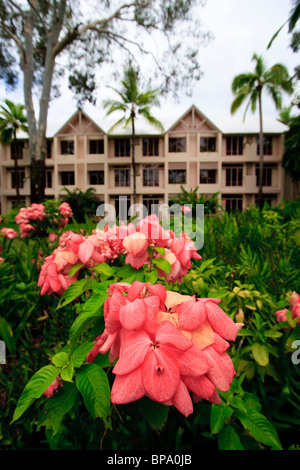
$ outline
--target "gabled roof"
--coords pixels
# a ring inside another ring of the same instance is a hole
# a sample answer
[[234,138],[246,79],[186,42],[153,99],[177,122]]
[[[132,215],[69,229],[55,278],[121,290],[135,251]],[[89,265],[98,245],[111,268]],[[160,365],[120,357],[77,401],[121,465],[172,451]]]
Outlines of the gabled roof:
[[76,121],[78,117],[80,121],[83,116],[90,124],[91,124],[95,126],[99,132],[104,133],[106,132],[88,115],[81,109],[80,108],[75,111],[75,113],[55,132],[54,136],[58,135],[59,134],[63,134],[65,129],[68,129],[68,127],[72,126],[73,123],[76,122]]
[[186,112],[169,127],[166,132],[170,132],[170,131],[178,126],[189,114],[195,112],[200,118],[201,116],[202,121],[208,124],[208,126],[219,132],[221,132],[219,128],[206,116],[194,105],[193,105],[188,108]]

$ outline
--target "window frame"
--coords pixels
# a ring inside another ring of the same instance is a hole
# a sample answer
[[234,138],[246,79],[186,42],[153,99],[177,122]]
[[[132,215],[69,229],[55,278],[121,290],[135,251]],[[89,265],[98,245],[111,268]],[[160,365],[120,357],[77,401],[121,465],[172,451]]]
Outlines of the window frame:
[[168,142],[168,149],[169,153],[186,153],[187,151],[187,138],[185,137],[169,137]]

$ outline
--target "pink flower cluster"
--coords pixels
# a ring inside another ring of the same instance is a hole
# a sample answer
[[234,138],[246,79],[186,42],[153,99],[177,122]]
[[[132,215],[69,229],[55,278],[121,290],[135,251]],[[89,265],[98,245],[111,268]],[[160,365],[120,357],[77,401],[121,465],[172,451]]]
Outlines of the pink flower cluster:
[[6,238],[11,239],[12,239],[18,236],[17,232],[14,229],[10,228],[3,227],[0,232],[4,234]]
[[[20,237],[24,238],[28,237],[30,232],[36,231],[36,225],[45,219],[51,217],[46,211],[45,205],[33,203],[28,207],[22,207],[18,213],[15,218],[16,222],[19,226],[20,233]],[[69,204],[65,202],[60,205],[58,209],[59,213],[57,214],[57,218],[54,218],[53,221],[58,227],[64,227],[69,221],[69,217],[73,215]]]
[[[191,263],[191,259],[201,259],[201,256],[198,254],[193,242],[186,233],[182,233],[179,238],[175,238],[175,233],[171,230],[166,231],[160,224],[156,215],[153,214],[148,216],[139,222],[136,227],[131,223],[126,227],[120,228],[123,241],[123,246],[126,251],[126,256],[125,263],[130,265],[137,269],[141,267],[145,264],[151,264],[148,247],[157,247],[164,248],[164,253],[163,258],[171,263],[171,273],[167,274],[159,268],[158,272],[159,276],[165,277],[168,282],[176,282],[181,283],[182,279],[192,267]],[[154,256],[157,258],[162,257],[159,253],[154,251]]]
[[119,283],[110,285],[107,299],[104,305],[105,331],[97,338],[93,348],[87,357],[88,362],[92,363],[97,354],[109,352],[110,362],[118,359],[113,369],[115,377],[111,392],[111,401],[115,404],[126,404],[147,396],[151,399],[165,405],[174,406],[185,416],[189,416],[193,411],[193,404],[204,399],[216,404],[221,402],[218,391],[229,391],[235,372],[232,361],[226,351],[230,345],[228,341],[234,341],[243,324],[234,322],[219,306],[220,299],[205,298],[201,299],[166,290],[162,284],[150,285],[136,281],[131,284]]
[[78,263],[82,263],[82,267],[93,267],[95,263],[98,264],[105,262],[112,261],[119,256],[121,250],[116,240],[109,237],[109,230],[105,232],[86,236],[69,231],[64,232],[59,239],[59,246],[55,249],[51,255],[46,258],[41,268],[38,282],[38,286],[41,287],[41,295],[48,294],[55,292],[60,295],[77,279],[79,270],[75,275],[69,277],[69,273],[72,266]]
[[[289,298],[289,306],[291,310],[291,318],[294,319],[298,317],[299,319],[297,323],[300,324],[300,297],[298,293],[294,291],[293,292]],[[285,308],[274,313],[278,322],[288,321],[287,314],[288,310],[289,309]]]

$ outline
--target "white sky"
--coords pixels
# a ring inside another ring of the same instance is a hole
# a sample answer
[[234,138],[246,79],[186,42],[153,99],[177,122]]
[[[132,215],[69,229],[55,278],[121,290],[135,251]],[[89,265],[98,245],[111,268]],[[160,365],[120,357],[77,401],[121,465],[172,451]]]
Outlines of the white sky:
[[[287,32],[287,26],[281,31],[271,48],[267,51],[267,46],[272,36],[287,19],[292,6],[291,0],[208,0],[204,8],[199,8],[199,13],[202,20],[203,30],[210,30],[214,36],[214,40],[201,49],[201,60],[202,70],[204,74],[199,82],[195,84],[193,96],[187,98],[183,92],[179,103],[175,103],[171,97],[161,101],[161,108],[152,111],[167,127],[174,122],[193,104],[199,109],[213,122],[222,129],[231,121],[230,108],[233,97],[231,90],[231,82],[235,75],[253,70],[254,64],[251,60],[254,52],[263,55],[268,68],[278,62],[283,63],[292,75],[295,66],[300,63],[299,55],[293,53],[289,46],[290,37]],[[75,102],[70,91],[66,88],[63,92],[62,97],[53,101],[50,105],[48,121],[48,135],[52,134],[62,126],[76,110]],[[95,107],[88,105],[84,106],[84,110],[88,114],[107,130],[111,121],[105,120],[101,102],[107,92],[104,85],[99,92],[100,99]],[[270,118],[275,119],[279,116],[270,98],[265,96],[263,102],[263,108],[266,123]],[[21,90],[10,93],[2,89],[0,93],[0,100],[7,98],[20,102],[24,102]],[[244,106],[234,118],[235,122],[241,123],[243,118]],[[256,122],[257,116],[253,116],[249,109],[246,119],[246,123]],[[291,98],[285,97],[284,104],[289,105]],[[113,86],[118,87],[116,82]]]

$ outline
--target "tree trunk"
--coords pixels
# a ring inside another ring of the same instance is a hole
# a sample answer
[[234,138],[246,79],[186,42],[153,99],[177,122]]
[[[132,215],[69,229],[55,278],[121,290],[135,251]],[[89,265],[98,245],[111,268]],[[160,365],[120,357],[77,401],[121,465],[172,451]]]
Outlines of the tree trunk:
[[24,76],[24,94],[29,130],[29,151],[31,162],[31,202],[40,202],[44,199],[45,181],[46,132],[47,122],[52,80],[55,63],[55,48],[62,26],[65,14],[66,0],[61,0],[56,16],[53,20],[52,26],[48,33],[45,45],[46,50],[41,93],[39,104],[39,111],[38,122],[36,117],[33,104],[32,93],[34,82],[34,54],[33,39],[34,35],[33,30],[34,18],[36,13],[34,7],[38,0],[34,0],[25,22],[25,29],[24,33],[25,41],[25,47],[22,55],[21,66]]
[[132,109],[131,115],[132,125],[132,161],[133,181],[133,203],[135,206],[136,202],[136,173],[135,154],[135,113],[133,107]]
[[263,138],[263,132],[262,111],[262,97],[261,90],[260,88],[258,96],[259,106],[259,122],[260,126],[259,145],[260,150],[259,161],[259,180],[258,201],[258,205],[260,209],[262,209],[263,203],[262,194],[263,196],[263,166],[264,160],[263,162],[264,157]]
[[38,160],[34,158],[31,161],[31,199],[31,203],[40,203],[44,199],[45,193],[44,188],[45,190],[45,162],[43,158]]
[[19,172],[17,154],[17,143],[16,128],[14,128],[14,137],[13,146],[15,150],[14,161],[15,183],[16,181],[16,195],[18,206],[20,202],[20,193],[19,188],[20,190],[19,179]]

